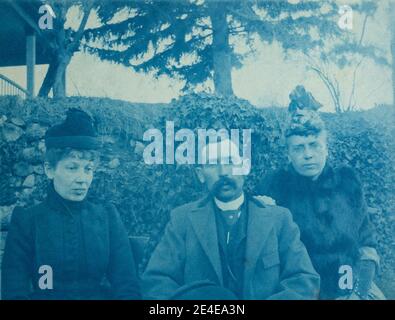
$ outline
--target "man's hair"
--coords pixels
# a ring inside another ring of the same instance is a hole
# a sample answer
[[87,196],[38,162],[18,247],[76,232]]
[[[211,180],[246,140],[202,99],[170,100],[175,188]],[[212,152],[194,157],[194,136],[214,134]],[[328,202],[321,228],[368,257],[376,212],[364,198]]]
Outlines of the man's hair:
[[52,148],[46,151],[45,156],[45,160],[52,168],[56,168],[58,162],[76,153],[81,157],[81,159],[93,161],[97,163],[99,159],[99,152],[95,150],[81,149],[75,149],[68,147],[66,148]]

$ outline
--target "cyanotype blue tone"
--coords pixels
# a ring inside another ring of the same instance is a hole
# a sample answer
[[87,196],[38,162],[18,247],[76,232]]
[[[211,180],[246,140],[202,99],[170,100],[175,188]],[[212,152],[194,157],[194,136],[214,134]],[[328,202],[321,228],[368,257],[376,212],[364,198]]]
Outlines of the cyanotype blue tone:
[[[357,1],[347,4],[336,1],[235,1],[231,0],[129,1],[0,0],[0,128],[1,300],[382,300],[395,298],[395,231],[394,177],[395,147],[393,136],[395,65],[395,2]],[[180,316],[184,312],[176,307],[163,312]],[[152,314],[161,314],[159,303]]]

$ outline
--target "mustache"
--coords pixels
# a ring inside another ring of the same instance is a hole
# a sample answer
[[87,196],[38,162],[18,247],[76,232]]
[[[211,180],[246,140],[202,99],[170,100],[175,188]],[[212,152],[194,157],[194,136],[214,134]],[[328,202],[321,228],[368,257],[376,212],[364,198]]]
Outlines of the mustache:
[[229,185],[230,187],[235,188],[237,187],[236,181],[232,179],[227,177],[223,177],[214,183],[213,188],[214,193],[215,193],[219,192],[221,188],[225,185]]

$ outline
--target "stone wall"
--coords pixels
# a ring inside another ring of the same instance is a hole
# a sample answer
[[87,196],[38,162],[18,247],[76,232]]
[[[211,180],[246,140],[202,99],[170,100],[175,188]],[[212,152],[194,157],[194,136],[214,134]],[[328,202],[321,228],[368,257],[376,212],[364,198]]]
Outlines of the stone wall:
[[[114,101],[103,99],[67,99],[61,103],[43,99],[23,100],[16,97],[0,97],[0,217],[1,221],[0,238],[0,266],[2,259],[6,236],[12,212],[15,206],[29,206],[38,203],[45,197],[47,182],[43,167],[43,160],[45,149],[44,136],[48,127],[63,120],[67,109],[71,107],[80,107],[87,111],[94,119],[100,133],[104,149],[101,158],[100,169],[94,178],[97,180],[108,180],[109,175],[116,176],[119,168],[123,164],[135,161],[140,158],[144,147],[141,141],[145,124],[149,127],[154,113],[158,116],[161,113],[150,111],[161,106],[134,104],[126,104],[121,101]],[[100,188],[100,183],[95,184]]]

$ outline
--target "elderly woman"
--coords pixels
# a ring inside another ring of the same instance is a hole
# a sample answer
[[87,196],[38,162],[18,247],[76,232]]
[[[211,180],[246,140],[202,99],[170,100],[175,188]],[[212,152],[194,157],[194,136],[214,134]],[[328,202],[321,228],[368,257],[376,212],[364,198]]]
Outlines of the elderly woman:
[[356,174],[350,167],[333,168],[327,160],[328,156],[327,131],[315,108],[303,108],[315,104],[310,95],[305,93],[300,96],[291,95],[290,111],[292,112],[292,118],[286,131],[286,138],[289,166],[265,177],[258,187],[258,194],[268,196],[275,200],[276,204],[290,209],[296,222],[301,230],[301,239],[305,245],[315,268],[321,277],[321,288],[320,299],[335,299],[339,298],[354,299],[383,299],[384,297],[373,281],[379,260],[375,247],[376,245],[375,232],[370,223],[361,183]]
[[16,208],[13,213],[2,265],[2,299],[136,299],[140,297],[135,266],[127,234],[115,208],[109,205],[105,206],[88,201],[86,197],[93,180],[99,145],[91,119],[85,112],[77,109],[70,109],[64,123],[54,126],[48,130],[45,137],[46,149],[45,172],[50,181],[47,196],[44,202],[26,209]]

